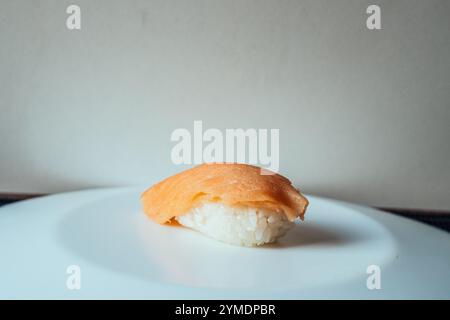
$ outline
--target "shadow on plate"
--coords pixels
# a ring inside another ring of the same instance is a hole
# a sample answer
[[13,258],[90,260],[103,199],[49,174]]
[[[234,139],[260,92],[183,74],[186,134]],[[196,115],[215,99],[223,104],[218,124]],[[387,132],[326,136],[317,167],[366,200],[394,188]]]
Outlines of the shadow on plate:
[[349,235],[348,232],[338,230],[322,226],[303,224],[301,224],[296,226],[288,232],[286,236],[285,236],[275,243],[266,245],[260,248],[275,248],[273,249],[287,248],[299,246],[305,247],[306,246],[313,246],[317,247],[324,246],[330,247],[331,246],[339,246],[351,243],[357,241],[364,241],[363,238],[356,235]]

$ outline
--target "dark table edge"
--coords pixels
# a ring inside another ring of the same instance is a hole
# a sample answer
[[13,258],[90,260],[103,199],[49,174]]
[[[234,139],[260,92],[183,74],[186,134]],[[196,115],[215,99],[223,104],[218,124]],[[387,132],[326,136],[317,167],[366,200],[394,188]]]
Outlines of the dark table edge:
[[[418,214],[441,215],[450,215],[450,210],[441,210],[425,209],[409,208],[387,207],[373,207],[375,208],[384,211],[401,214]],[[0,192],[0,202],[4,202],[5,204],[44,196],[50,195],[51,194],[39,193],[8,193],[10,192],[4,193]]]
[[[450,211],[442,210],[429,210],[425,209],[403,208],[381,207],[375,207],[375,208],[383,211],[389,213],[412,219],[418,221],[431,225],[446,231],[450,233]],[[39,197],[44,196],[49,194],[29,193],[0,193],[0,206],[20,201]]]

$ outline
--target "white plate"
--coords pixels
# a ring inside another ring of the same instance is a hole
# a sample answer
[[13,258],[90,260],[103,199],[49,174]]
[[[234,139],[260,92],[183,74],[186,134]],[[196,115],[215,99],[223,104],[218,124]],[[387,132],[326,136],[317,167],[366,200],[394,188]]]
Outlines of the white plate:
[[[310,202],[305,222],[299,224],[277,244],[258,248],[249,248],[227,245],[185,228],[156,225],[143,214],[139,200],[140,189],[102,189],[60,194],[13,204],[0,208],[0,298],[79,299],[102,298],[169,299],[258,298],[289,299],[326,298],[450,298],[450,235],[429,226],[364,207],[317,197],[309,196]],[[69,276],[66,272],[69,265],[78,265],[81,271],[81,290],[69,290],[65,284]],[[369,290],[366,284],[368,276],[367,267],[375,264],[381,269],[381,289]]]

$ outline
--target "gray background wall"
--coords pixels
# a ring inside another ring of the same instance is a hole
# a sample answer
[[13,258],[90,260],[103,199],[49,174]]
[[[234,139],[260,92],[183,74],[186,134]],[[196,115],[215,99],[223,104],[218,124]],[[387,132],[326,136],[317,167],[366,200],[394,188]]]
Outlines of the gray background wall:
[[[171,131],[179,127],[192,128],[193,120],[203,120],[206,127],[229,128],[280,128],[281,171],[307,192],[373,205],[450,209],[450,1],[400,0],[383,1],[189,0],[128,1],[118,0],[29,1],[19,0],[0,0],[0,191],[39,192],[56,192],[90,187],[147,184],[183,169],[170,163]],[[82,8],[82,31],[70,31],[65,28],[66,7],[74,2]],[[370,31],[365,28],[366,9],[369,4],[379,4],[382,10],[382,30]]]

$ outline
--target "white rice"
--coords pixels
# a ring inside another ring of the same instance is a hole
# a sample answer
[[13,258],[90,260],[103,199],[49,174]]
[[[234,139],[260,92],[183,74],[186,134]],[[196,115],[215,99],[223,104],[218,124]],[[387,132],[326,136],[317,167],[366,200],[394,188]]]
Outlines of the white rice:
[[284,214],[264,209],[232,207],[218,203],[206,203],[175,219],[182,225],[188,227],[203,233],[208,236],[227,243],[244,246],[257,246],[273,242],[286,234],[295,223],[288,220]]

